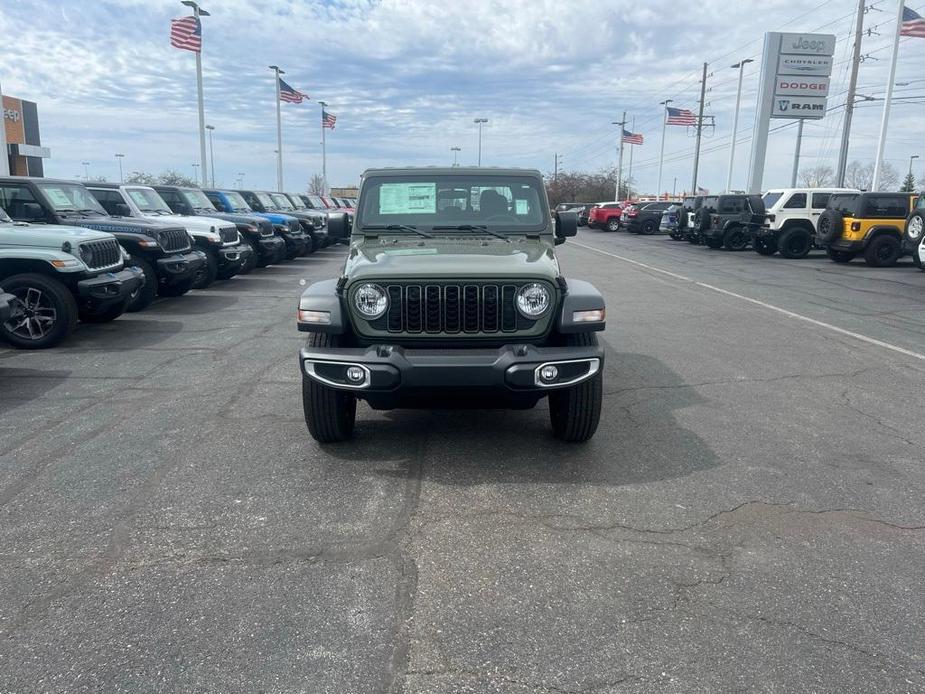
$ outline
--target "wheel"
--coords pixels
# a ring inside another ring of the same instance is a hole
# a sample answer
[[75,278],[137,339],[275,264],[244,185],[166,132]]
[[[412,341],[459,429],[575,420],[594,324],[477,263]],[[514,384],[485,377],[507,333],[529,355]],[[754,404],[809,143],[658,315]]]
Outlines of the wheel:
[[127,265],[133,265],[141,269],[144,275],[144,283],[130,295],[130,300],[127,309],[128,312],[137,312],[143,310],[153,302],[157,295],[158,283],[158,278],[152,265],[142,258],[133,255]]
[[857,255],[853,252],[834,250],[830,248],[826,248],[827,256],[833,261],[837,263],[850,263],[855,257]]
[[618,232],[620,225],[618,218],[612,218],[607,221],[606,226],[607,231],[612,232]]
[[900,256],[902,251],[900,242],[895,236],[883,234],[871,240],[864,252],[864,258],[866,263],[872,267],[889,267],[895,265]]
[[[553,391],[548,398],[549,413],[554,437],[567,442],[585,442],[593,436],[599,424],[602,405],[602,374],[600,371],[589,379],[572,387]],[[567,334],[566,346],[597,346],[597,336],[593,333]]]
[[56,346],[71,334],[77,325],[78,317],[77,303],[68,288],[55,278],[39,274],[28,273],[13,276],[0,283],[0,288],[16,297],[13,308],[13,314],[8,321],[0,326],[0,334],[9,344],[22,349],[42,349]]
[[779,240],[778,249],[782,257],[790,259],[798,259],[806,257],[812,248],[813,242],[810,232],[803,228],[793,228],[784,231]]
[[827,244],[835,240],[841,236],[844,228],[844,217],[840,212],[830,209],[826,209],[821,214],[817,226],[818,234],[823,244]]
[[684,240],[683,231],[677,229],[669,232],[669,236],[672,240],[679,241]]
[[247,275],[257,266],[258,258],[258,253],[254,243],[246,240],[245,242],[252,252],[248,256],[244,263],[239,267],[237,274],[240,275]]
[[217,254],[212,250],[205,250],[205,265],[195,274],[192,284],[192,288],[197,289],[204,289],[211,285],[218,277],[218,261]]
[[690,244],[695,245],[700,245],[700,238],[698,233],[692,230],[688,232],[686,239]]
[[737,226],[729,229],[723,234],[722,244],[726,250],[733,251],[740,251],[745,249],[748,244],[748,236],[742,227]]
[[776,246],[771,242],[765,239],[756,239],[754,242],[754,249],[757,254],[764,256],[772,256],[777,250]]
[[176,297],[181,296],[189,292],[193,287],[194,277],[174,284],[160,287],[159,292],[159,296],[170,297]]
[[104,323],[113,321],[125,313],[131,298],[127,298],[123,301],[117,302],[102,309],[83,309],[79,310],[79,317],[82,322],[93,323]]
[[709,248],[714,250],[719,249],[723,246],[723,239],[708,238],[704,240],[704,244]]
[[656,222],[649,220],[644,222],[642,226],[642,233],[647,235],[651,235],[655,233],[658,228]]
[[905,232],[906,238],[917,245],[921,242],[923,234],[925,231],[925,210],[917,209],[912,212],[906,223]]
[[[303,373],[302,380],[303,411],[306,424],[311,436],[320,443],[333,443],[345,441],[352,437],[355,425],[357,398],[350,393],[328,387],[313,380]],[[309,346],[327,348],[340,346],[342,342],[341,336],[318,333],[312,333],[309,339]]]

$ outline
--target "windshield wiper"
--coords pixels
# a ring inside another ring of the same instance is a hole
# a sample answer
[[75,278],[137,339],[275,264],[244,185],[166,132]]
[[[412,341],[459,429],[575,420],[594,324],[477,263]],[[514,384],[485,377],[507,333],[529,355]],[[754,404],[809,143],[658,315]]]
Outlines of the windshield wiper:
[[506,235],[490,230],[484,225],[461,224],[461,225],[434,226],[432,230],[456,230],[463,231],[482,232],[501,239],[507,240],[509,238]]
[[391,224],[389,225],[377,225],[365,226],[360,230],[378,230],[397,231],[399,230],[410,231],[426,238],[434,238],[433,235],[427,233],[419,230],[415,226],[400,224]]

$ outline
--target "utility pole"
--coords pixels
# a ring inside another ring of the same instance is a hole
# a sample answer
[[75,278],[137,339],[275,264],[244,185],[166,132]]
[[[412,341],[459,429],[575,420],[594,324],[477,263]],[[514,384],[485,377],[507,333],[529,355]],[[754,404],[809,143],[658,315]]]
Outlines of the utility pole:
[[620,191],[622,180],[622,170],[624,149],[623,134],[623,130],[626,123],[626,111],[623,111],[622,121],[611,123],[620,126],[619,135],[619,151],[616,188],[615,201],[620,201]]
[[799,164],[805,119],[799,119],[798,124],[798,129],[795,150],[793,167],[791,181],[791,188],[795,188],[797,183]]
[[660,197],[662,185],[663,164],[665,141],[667,125],[667,106],[674,100],[670,99],[669,98],[659,104],[664,107],[663,112],[663,125],[661,141],[658,174],[658,183],[656,191]]
[[282,192],[283,188],[283,175],[281,125],[280,74],[286,74],[277,65],[272,65],[268,68],[274,71],[275,80],[276,109],[277,131],[277,139],[278,143],[277,150],[277,191]]
[[899,0],[897,18],[892,50],[892,55],[887,88],[882,116],[881,125],[878,141],[877,156],[875,162],[871,191],[877,191],[879,187],[884,152],[891,106],[892,97],[895,84],[895,77],[904,8],[904,0]]
[[703,71],[701,83],[701,92],[699,106],[699,114],[698,114],[694,163],[693,174],[692,195],[697,195],[697,190],[699,163],[702,135],[705,103],[706,85],[708,63],[703,63]]
[[[200,154],[201,172],[202,176],[201,183],[203,187],[208,186],[208,170],[206,161],[206,149],[205,126],[202,71],[201,50],[195,52],[196,63],[198,105],[199,134],[200,138]],[[202,16],[210,16],[209,12],[199,7],[197,3],[192,0],[181,0],[181,4],[191,8],[198,23]]]
[[738,84],[731,140],[729,165],[725,190],[728,193],[731,189],[733,174],[737,132],[737,127],[739,118],[744,68],[745,64],[753,62],[753,59],[745,59],[732,66],[733,69],[738,68],[739,72],[738,79]]
[[205,127],[209,132],[209,148],[210,164],[209,164],[211,176],[211,184],[212,188],[215,188],[215,178],[214,174],[215,170],[214,163],[214,154],[213,139],[212,137],[215,127],[207,124]]
[[836,177],[838,187],[843,187],[846,171],[851,126],[855,101],[858,73],[861,60],[861,48],[866,0],[859,0],[855,31],[855,37],[853,51],[852,66],[845,106],[845,112]]

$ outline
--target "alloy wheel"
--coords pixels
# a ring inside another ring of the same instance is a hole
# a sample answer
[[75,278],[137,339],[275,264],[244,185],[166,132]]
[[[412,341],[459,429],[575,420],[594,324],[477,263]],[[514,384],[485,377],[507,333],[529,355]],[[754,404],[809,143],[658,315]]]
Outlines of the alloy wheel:
[[49,334],[54,327],[57,320],[57,312],[51,300],[39,289],[32,287],[25,287],[18,289],[13,289],[12,293],[18,301],[14,302],[13,315],[5,325],[9,332],[24,339],[33,340],[38,340]]

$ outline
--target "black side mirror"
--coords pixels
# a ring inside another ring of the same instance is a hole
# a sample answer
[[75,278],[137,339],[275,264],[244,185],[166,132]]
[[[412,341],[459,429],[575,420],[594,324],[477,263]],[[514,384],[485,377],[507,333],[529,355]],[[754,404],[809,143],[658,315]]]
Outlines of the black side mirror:
[[23,218],[27,221],[45,221],[45,214],[41,205],[34,202],[26,202],[22,204],[22,212]]
[[327,226],[329,239],[335,242],[345,241],[350,237],[351,231],[351,224],[347,214],[343,213],[332,213],[328,215]]
[[130,217],[131,215],[131,209],[126,203],[122,202],[117,202],[112,205],[112,209],[111,213],[113,216]]
[[575,237],[578,232],[578,219],[577,214],[573,211],[564,211],[556,213],[556,225],[555,236],[559,239],[563,240],[570,237]]

